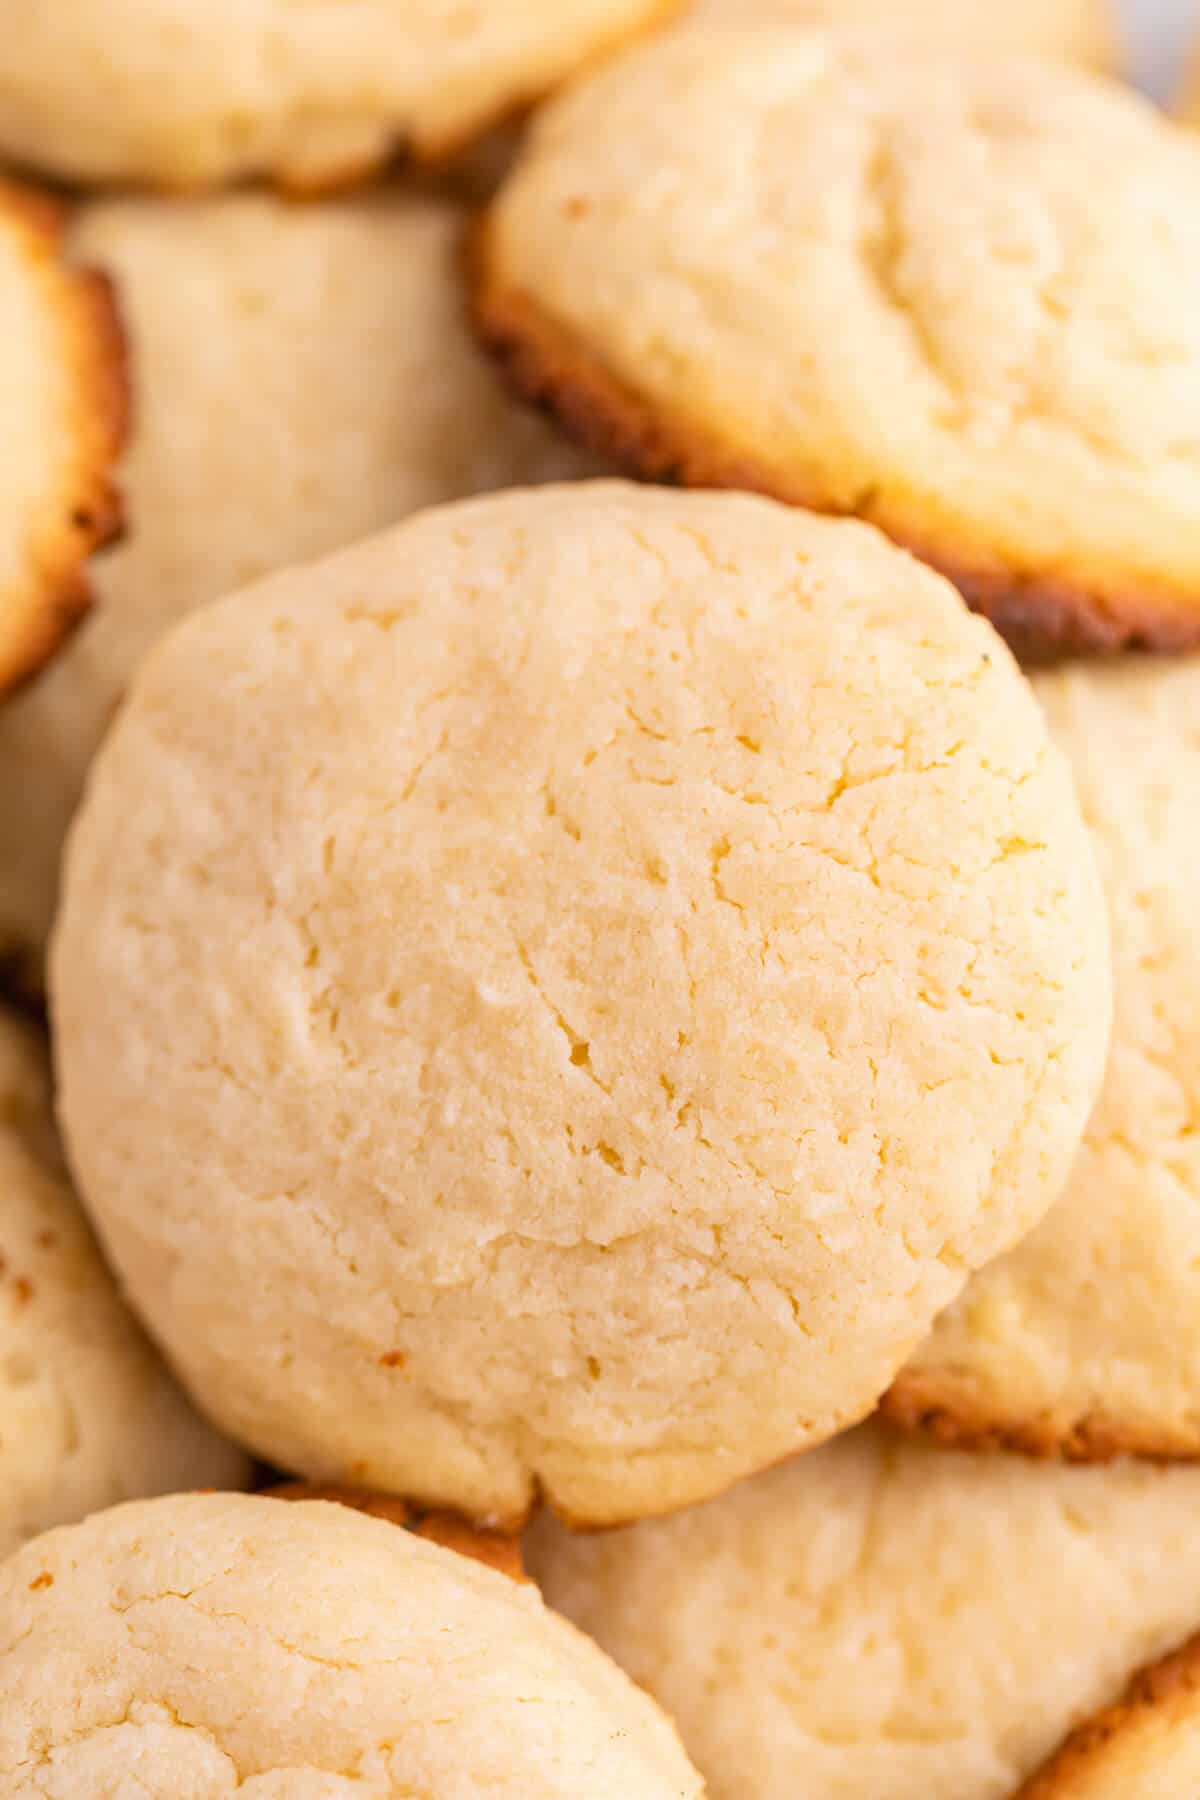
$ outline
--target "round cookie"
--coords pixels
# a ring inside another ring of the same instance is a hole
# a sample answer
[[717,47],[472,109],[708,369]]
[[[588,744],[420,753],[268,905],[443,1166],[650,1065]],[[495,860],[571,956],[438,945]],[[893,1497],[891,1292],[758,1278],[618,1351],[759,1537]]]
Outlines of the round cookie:
[[1076,800],[1029,691],[998,638],[936,577],[869,530],[754,499],[597,483],[519,492],[431,512],[316,565],[286,572],[190,618],[149,657],[97,762],[72,839],[52,963],[64,1116],[76,1172],[131,1293],[206,1408],[277,1466],[511,1522],[544,1493],[575,1520],[604,1524],[690,1502],[863,1416],[971,1269],[1023,1236],[1061,1189],[1102,1074],[1110,1000],[1106,920]]
[[1002,1443],[1037,1453],[1092,1458],[1128,1451],[1165,1456],[1200,1456],[1200,943],[1195,922],[1200,880],[1200,657],[1174,663],[1138,659],[1040,674],[1034,684],[1056,743],[1069,759],[1106,888],[1114,943],[1116,1014],[1107,1078],[1067,1190],[1030,1238],[974,1277],[896,1382],[886,1404],[893,1418],[966,1444]]
[[[952,1800],[1007,1800],[1077,1720],[1116,1698],[1132,1669],[1176,1644],[1200,1616],[1200,1471],[1125,1463],[1098,1470],[949,1453],[895,1438],[873,1424],[680,1515],[589,1538],[573,1538],[545,1519],[526,1538],[526,1558],[548,1601],[587,1632],[674,1716],[687,1749],[707,1783],[710,1800]],[[1151,1790],[1129,1785],[1121,1800],[1149,1800]]]
[[36,1540],[0,1567],[0,1784],[9,1800],[110,1800],[135,1773],[139,1800],[315,1800],[412,1800],[417,1796],[495,1795],[498,1800],[700,1800],[702,1788],[666,1718],[593,1645],[545,1608],[534,1589],[343,1505],[213,1493],[126,1505]]
[[[267,197],[239,196],[205,202],[102,201],[83,210],[72,241],[76,254],[102,265],[118,280],[130,329],[138,403],[136,429],[122,475],[135,528],[126,542],[94,565],[99,606],[41,683],[0,711],[0,956],[36,989],[54,904],[62,840],[92,754],[141,654],[179,616],[274,567],[322,553],[426,505],[480,490],[584,472],[584,459],[508,400],[462,321],[459,266],[463,213],[445,201],[392,191],[373,198],[297,208]],[[38,806],[28,805],[30,780],[37,783]]]
[[351,4],[298,4],[290,0],[143,0],[8,0],[5,47],[0,56],[0,155],[72,182],[106,185],[145,184],[176,191],[268,177],[283,186],[312,191],[360,180],[401,150],[424,162],[444,158],[579,71],[588,61],[675,13],[681,0],[492,0],[466,8],[455,0],[351,0]]
[[7,1012],[0,1012],[0,1559],[25,1538],[119,1500],[194,1485],[235,1485],[248,1476],[246,1460],[198,1419],[143,1339],[104,1268],[69,1185],[54,1132],[44,1050],[34,1029]]
[[686,16],[703,24],[790,23],[821,28],[883,28],[892,36],[934,46],[1034,55],[1109,71],[1118,65],[1120,54],[1110,0],[1015,0],[1000,6],[993,0],[700,0]]
[[1181,1649],[1136,1675],[1119,1701],[1073,1732],[1057,1755],[1021,1790],[1017,1800],[1162,1800],[1193,1800],[1200,1787],[1200,1638],[1193,1638]]
[[90,552],[113,535],[119,523],[119,506],[109,475],[124,431],[125,398],[120,330],[107,284],[95,274],[68,267],[61,257],[62,217],[50,198],[0,177],[0,338],[5,352],[0,413],[0,696],[39,667],[89,603],[82,569]]
[[950,575],[970,600],[1026,646],[1179,648],[1200,641],[1200,144],[1131,92],[1051,64],[921,54],[871,36],[707,29],[673,33],[605,70],[545,110],[476,240],[474,281],[477,324],[519,389],[555,409],[574,432],[642,476],[763,490],[785,500],[868,518]]

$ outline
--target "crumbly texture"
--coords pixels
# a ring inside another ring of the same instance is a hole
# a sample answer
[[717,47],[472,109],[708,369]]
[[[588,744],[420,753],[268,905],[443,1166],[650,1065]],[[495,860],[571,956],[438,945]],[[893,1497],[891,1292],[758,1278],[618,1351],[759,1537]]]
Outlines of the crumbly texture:
[[109,286],[99,275],[69,267],[62,258],[63,216],[50,198],[0,177],[0,340],[6,347],[0,435],[0,697],[39,668],[89,604],[83,570],[88,555],[115,533],[121,518],[110,472],[123,438],[126,404],[122,342]]
[[145,184],[171,190],[202,188],[265,176],[286,187],[308,191],[360,181],[399,150],[423,161],[440,160],[577,73],[593,59],[676,13],[681,0],[496,0],[466,6],[455,0],[129,0],[8,0],[0,62],[0,154],[62,179],[105,185]]
[[[600,1536],[573,1539],[548,1520],[532,1529],[525,1550],[549,1602],[589,1633],[672,1714],[714,1800],[909,1800],[1006,1800],[1079,1718],[1116,1699],[1131,1670],[1176,1645],[1200,1615],[1200,1471],[1126,1463],[1088,1470],[937,1451],[870,1426],[679,1516]],[[1119,1800],[1191,1800],[1196,1788],[1159,1790],[1130,1783]]]
[[141,655],[179,616],[276,567],[323,553],[427,505],[484,489],[571,476],[593,467],[534,416],[513,406],[465,328],[460,280],[462,213],[448,202],[392,191],[371,199],[297,207],[255,195],[201,202],[103,201],[83,209],[73,237],[74,254],[109,270],[120,286],[130,331],[138,400],[136,430],[122,474],[135,529],[125,543],[93,565],[96,611],[38,685],[0,711],[0,956],[36,989],[54,905],[61,844],[92,754]]
[[597,483],[519,492],[444,509],[192,616],[150,656],[96,764],[72,842],[53,959],[63,1110],[77,1173],[129,1288],[204,1404],[275,1465],[510,1522],[543,1490],[567,1516],[604,1524],[691,1502],[863,1415],[973,1268],[1023,1236],[1061,1189],[1102,1074],[1111,990],[1101,894],[1072,790],[1027,686],[994,633],[939,579],[869,530],[753,499]]
[[1184,1800],[1193,1800],[1200,1787],[1200,1639],[1193,1638],[1181,1649],[1136,1675],[1119,1701],[1073,1732],[1057,1755],[1021,1790],[1016,1800]]
[[699,1800],[703,1790],[666,1718],[592,1644],[544,1607],[535,1590],[343,1505],[213,1493],[124,1506],[35,1540],[0,1569],[0,1783],[8,1800],[227,1800],[497,1800]]
[[273,1496],[293,1500],[320,1500],[336,1502],[384,1519],[495,1569],[514,1580],[526,1580],[521,1551],[521,1541],[519,1535],[480,1530],[456,1514],[445,1512],[421,1513],[400,1497],[377,1494],[367,1490],[300,1483],[286,1483],[268,1490]]
[[794,23],[823,28],[884,28],[891,38],[901,37],[929,46],[1035,55],[1113,72],[1121,58],[1111,0],[998,0],[699,0],[686,16],[701,23],[766,24]]
[[1130,1451],[1163,1456],[1200,1456],[1200,940],[1195,926],[1200,864],[1200,657],[1173,663],[1132,659],[1109,666],[1080,666],[1034,677],[1052,736],[1070,762],[1105,884],[1113,935],[1116,1001],[1113,1041],[1105,1084],[1066,1193],[1028,1239],[974,1278],[897,1381],[886,1404],[896,1421],[928,1427],[948,1441],[1005,1443],[1031,1451],[1093,1459]]
[[867,517],[950,575],[968,598],[1025,647],[1182,647],[1200,640],[1200,144],[1131,92],[1046,63],[923,55],[870,36],[707,28],[673,33],[624,58],[544,111],[477,239],[473,275],[476,322],[517,388],[555,410],[576,434],[643,476],[757,489],[784,500]]
[[0,1011],[0,1559],[34,1533],[123,1499],[201,1484],[237,1485],[248,1477],[248,1463],[197,1418],[134,1324],[101,1261],[69,1185],[54,1132],[44,1048],[33,1027]]

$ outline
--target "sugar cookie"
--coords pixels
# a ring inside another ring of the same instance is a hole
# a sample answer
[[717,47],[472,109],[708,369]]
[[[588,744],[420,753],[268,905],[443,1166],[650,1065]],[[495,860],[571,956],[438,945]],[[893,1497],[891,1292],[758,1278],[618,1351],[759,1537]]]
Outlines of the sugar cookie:
[[569,1517],[605,1524],[693,1501],[863,1415],[973,1268],[1013,1244],[1060,1192],[1102,1076],[1111,992],[1102,898],[1075,797],[1026,683],[995,634],[938,578],[871,531],[757,499],[595,483],[519,492],[445,508],[193,615],[151,654],[98,761],[74,832],[53,958],[63,1116],[82,1187],[132,1294],[207,1409],[276,1466],[509,1523],[543,1491]]
[[475,304],[479,327],[521,390],[554,408],[581,438],[615,453],[632,472],[697,485],[751,487],[797,503],[868,518],[955,578],[969,600],[1027,646],[1180,648],[1200,641],[1200,143],[1130,91],[1048,63],[925,55],[870,36],[710,29],[675,32],[620,60],[547,109],[489,213],[475,250]]

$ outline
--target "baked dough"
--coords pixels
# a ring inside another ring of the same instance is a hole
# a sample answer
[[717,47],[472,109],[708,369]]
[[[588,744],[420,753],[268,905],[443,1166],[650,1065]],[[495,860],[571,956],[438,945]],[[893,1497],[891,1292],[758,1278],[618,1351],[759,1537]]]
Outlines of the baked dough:
[[0,1010],[0,1559],[31,1535],[122,1499],[194,1485],[237,1485],[250,1475],[246,1460],[197,1418],[138,1330],[101,1261],[68,1182],[54,1130],[44,1048],[34,1027]]
[[191,189],[262,177],[305,191],[361,180],[400,149],[423,161],[442,159],[579,71],[590,60],[673,14],[680,0],[487,0],[470,6],[451,0],[110,0],[7,0],[0,64],[0,154],[71,182]]
[[[1091,1470],[937,1451],[870,1426],[681,1515],[590,1538],[572,1538],[546,1519],[526,1539],[526,1557],[548,1600],[589,1634],[669,1711],[714,1800],[953,1800],[1007,1800],[1076,1721],[1117,1698],[1131,1670],[1175,1645],[1200,1616],[1200,1471],[1126,1463]],[[1132,1781],[1117,1789],[1034,1789],[1037,1800],[1193,1800],[1195,1786],[1157,1788]]]
[[1109,665],[1081,665],[1034,677],[1053,737],[1070,762],[1107,891],[1114,944],[1116,1019],[1106,1082],[1066,1192],[1029,1238],[974,1278],[894,1385],[886,1405],[893,1418],[965,1444],[1001,1443],[1039,1453],[1101,1458],[1125,1451],[1165,1456],[1200,1456],[1200,936],[1200,656],[1181,661],[1123,659]]
[[105,1800],[135,1792],[140,1800],[443,1800],[484,1794],[507,1800],[700,1800],[702,1788],[666,1718],[596,1648],[544,1607],[536,1591],[380,1520],[340,1505],[225,1494],[180,1496],[121,1507],[35,1540],[0,1568],[0,1782],[7,1800]]
[[512,405],[464,327],[459,269],[463,214],[449,202],[391,190],[369,199],[298,207],[255,195],[188,203],[109,199],[84,208],[71,241],[75,255],[105,267],[120,285],[138,394],[136,432],[122,473],[134,529],[125,543],[93,565],[97,609],[38,686],[0,710],[0,954],[31,988],[40,988],[62,841],[93,752],[141,655],[173,620],[273,567],[321,554],[423,506],[486,488],[572,476],[592,466],[534,417]]
[[509,1523],[544,1492],[569,1517],[604,1524],[692,1502],[864,1415],[971,1270],[1024,1235],[1062,1188],[1102,1075],[1111,995],[1103,901],[1071,786],[1026,683],[994,633],[939,579],[869,530],[756,499],[595,483],[519,492],[432,511],[317,564],[285,572],[185,620],[149,657],[96,764],[74,833],[53,959],[63,1117],[81,1185],[131,1294],[206,1408],[276,1466]]
[[1185,647],[1200,643],[1200,146],[1133,92],[1051,64],[925,54],[867,35],[707,28],[672,33],[615,63],[540,114],[523,155],[489,211],[474,254],[477,323],[519,389],[554,408],[571,429],[642,476],[766,491],[784,500],[868,518],[953,577],[967,597],[1027,648]]
[[70,268],[61,257],[63,216],[49,197],[0,177],[0,343],[5,354],[0,389],[0,697],[44,663],[90,600],[83,570],[88,554],[114,534],[120,510],[110,475],[124,429],[126,399],[120,334],[109,288],[98,275]]

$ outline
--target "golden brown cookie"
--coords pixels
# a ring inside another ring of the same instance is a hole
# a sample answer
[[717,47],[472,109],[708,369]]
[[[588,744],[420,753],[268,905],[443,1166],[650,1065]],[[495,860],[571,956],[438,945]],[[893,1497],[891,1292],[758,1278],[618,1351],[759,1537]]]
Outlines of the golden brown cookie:
[[90,603],[83,568],[90,553],[115,533],[121,517],[110,473],[124,434],[126,403],[122,342],[109,285],[100,275],[68,267],[63,258],[64,215],[49,197],[0,177],[0,341],[5,359],[0,391],[0,695],[36,671]]
[[1114,1034],[1105,1084],[1066,1192],[1026,1240],[975,1276],[898,1379],[884,1404],[893,1420],[963,1445],[1000,1445],[1091,1460],[1128,1452],[1167,1457],[1200,1457],[1200,931],[1200,656],[1178,661],[1139,659],[1070,667],[1033,678],[1054,740],[1069,760],[1104,880],[1112,929],[1116,991]]
[[286,1483],[267,1490],[272,1496],[289,1500],[322,1500],[342,1504],[414,1531],[417,1535],[491,1567],[515,1580],[526,1580],[519,1536],[482,1530],[450,1512],[422,1512],[400,1498],[353,1488],[297,1483]]
[[971,602],[1027,647],[1176,649],[1200,641],[1200,144],[1131,92],[1046,63],[926,55],[878,39],[780,28],[752,32],[695,28],[629,53],[547,109],[481,228],[473,264],[476,322],[518,389],[554,410],[574,433],[644,477],[759,490],[794,503],[866,517],[950,575]]

